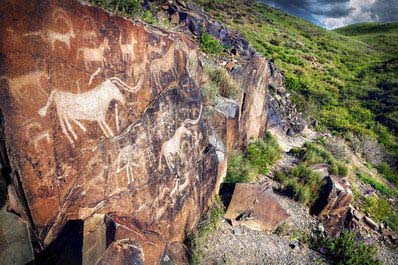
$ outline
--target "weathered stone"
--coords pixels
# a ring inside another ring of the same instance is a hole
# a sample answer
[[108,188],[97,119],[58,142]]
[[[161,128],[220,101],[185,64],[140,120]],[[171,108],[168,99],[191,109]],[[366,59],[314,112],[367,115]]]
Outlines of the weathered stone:
[[[196,45],[187,37],[181,34],[173,34],[113,15],[101,9],[70,0],[51,2],[14,0],[0,6],[2,51],[0,88],[1,112],[4,117],[5,137],[11,167],[22,185],[30,218],[26,219],[34,232],[33,238],[45,247],[55,239],[68,220],[86,220],[95,214],[111,214],[116,224],[115,240],[132,238],[141,244],[145,260],[160,261],[162,246],[169,242],[182,242],[207,207],[220,182],[216,147],[209,143],[210,130],[204,115],[198,85],[201,78],[201,69],[196,56]],[[160,249],[155,251],[146,245],[148,234],[157,236],[151,239]]]
[[83,265],[87,265],[96,264],[98,260],[102,257],[107,247],[106,243],[106,233],[105,214],[95,214],[84,221],[83,240],[83,248],[82,252],[83,256]]
[[364,219],[364,220],[366,223],[367,224],[374,230],[377,231],[379,230],[379,225],[373,220],[369,217],[365,216]]
[[233,61],[229,61],[226,65],[225,67],[228,71],[232,71],[235,65]]
[[285,209],[282,207],[277,198],[267,184],[259,184],[237,183],[232,198],[224,218],[231,221],[232,225],[243,225],[254,230],[271,231],[275,229],[278,225],[289,217]]
[[237,103],[233,100],[221,97],[217,97],[215,107],[213,112],[209,116],[209,120],[212,127],[215,131],[217,135],[222,141],[226,146],[227,150],[230,151],[240,146],[239,117],[239,107]]
[[107,250],[102,258],[95,264],[102,265],[110,265],[108,264],[117,265],[136,265],[147,264],[144,256],[143,251],[139,244],[134,241],[130,239],[125,239],[123,240],[119,240],[112,243]]
[[311,170],[312,170],[320,175],[321,178],[329,176],[329,165],[325,163],[319,163],[310,166]]
[[178,24],[180,20],[179,14],[177,13],[178,12],[174,13],[171,15],[170,22],[173,24]]
[[269,68],[269,62],[257,54],[244,66],[240,68],[236,68],[231,72],[238,85],[244,89],[241,102],[240,133],[244,147],[253,139],[256,139],[262,137],[266,128],[267,112],[267,100],[269,76],[270,75]]
[[178,265],[189,264],[189,251],[187,247],[183,244],[177,242],[173,242],[173,243],[167,245],[166,250],[160,264],[165,265],[174,265],[174,264]]
[[28,263],[34,259],[33,251],[29,236],[28,226],[25,222],[21,222],[17,215],[10,213],[6,211],[4,206],[0,211],[0,264],[24,264]]
[[322,222],[325,228],[326,234],[330,236],[334,236],[339,234],[343,231],[344,227],[344,223],[348,209],[352,196],[352,192],[350,188],[346,185],[342,179],[337,176],[329,176],[325,178],[326,182],[324,186],[321,189],[319,197],[312,210],[314,214],[318,216]]

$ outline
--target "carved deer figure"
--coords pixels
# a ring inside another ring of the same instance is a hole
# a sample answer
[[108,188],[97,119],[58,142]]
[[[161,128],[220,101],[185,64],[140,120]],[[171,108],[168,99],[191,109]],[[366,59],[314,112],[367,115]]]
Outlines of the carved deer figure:
[[138,43],[134,39],[133,35],[130,43],[123,44],[122,41],[122,34],[119,35],[119,39],[118,41],[122,56],[122,60],[127,63],[130,57],[132,61],[135,59],[134,48],[134,44]]
[[77,52],[77,59],[79,59],[81,54],[85,64],[86,69],[88,69],[91,63],[96,62],[100,62],[103,68],[106,62],[106,59],[104,55],[105,50],[110,50],[109,43],[108,45],[109,42],[107,38],[105,38],[102,44],[101,44],[96,48],[89,48],[87,47],[79,48]]
[[175,167],[173,163],[173,157],[176,153],[181,159],[183,156],[181,145],[180,147],[182,136],[187,135],[191,136],[193,134],[185,127],[189,122],[189,124],[194,125],[198,124],[199,121],[201,117],[202,109],[202,105],[197,119],[193,120],[189,119],[186,119],[177,130],[176,130],[174,135],[168,140],[163,143],[161,147],[161,151],[159,161],[159,170],[161,170],[162,161],[162,157],[164,157],[166,161],[166,163],[170,171],[172,171]]
[[63,9],[59,9],[54,12],[53,16],[53,20],[56,21],[60,20],[64,20],[66,24],[68,27],[68,32],[64,33],[62,33],[52,30],[42,30],[34,32],[23,34],[23,36],[38,36],[42,38],[44,40],[50,43],[52,49],[53,51],[55,47],[55,43],[58,41],[64,43],[70,50],[71,44],[71,38],[75,38],[76,36],[74,32],[72,24],[68,16]]
[[38,88],[42,93],[47,94],[44,90],[41,85],[41,79],[44,78],[48,80],[49,78],[47,72],[43,70],[39,70],[39,71],[30,72],[30,73],[16,77],[12,78],[5,77],[5,76],[1,77],[1,79],[6,79],[10,88],[11,92],[15,98],[19,101],[23,100],[25,95],[23,93],[22,89],[30,86],[30,87],[34,86]]
[[99,125],[106,137],[113,137],[113,132],[106,122],[106,114],[110,104],[114,99],[124,105],[125,103],[125,99],[116,84],[127,91],[132,93],[137,91],[142,82],[140,80],[136,86],[132,88],[116,77],[112,77],[97,86],[93,89],[85,93],[77,94],[61,91],[56,89],[51,92],[46,105],[38,111],[39,115],[43,117],[45,116],[50,105],[54,100],[63,133],[66,135],[71,144],[75,143],[70,135],[71,133],[75,140],[77,140],[77,136],[70,122],[70,121],[74,121],[85,133],[86,129],[80,122],[81,120],[92,121],[96,121]]

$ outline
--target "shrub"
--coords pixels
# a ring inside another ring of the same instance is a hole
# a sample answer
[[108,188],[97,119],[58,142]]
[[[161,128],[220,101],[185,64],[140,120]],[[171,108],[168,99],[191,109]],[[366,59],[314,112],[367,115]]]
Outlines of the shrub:
[[310,165],[320,163],[326,163],[330,165],[330,170],[331,174],[335,174],[343,176],[347,176],[348,172],[348,170],[347,166],[343,163],[334,158],[331,153],[322,146],[314,143],[307,142],[304,146],[306,148],[305,153],[303,157],[303,162],[308,165]]
[[283,184],[284,188],[283,189],[286,193],[294,199],[310,206],[315,202],[318,197],[319,190],[322,184],[322,181],[319,175],[306,166],[302,164],[301,165],[293,167],[289,170],[286,175],[279,173],[275,174],[275,179]]
[[275,163],[281,156],[281,150],[276,140],[272,136],[271,134],[267,132],[264,138],[249,144],[246,155],[248,161],[251,166],[257,168],[258,173],[264,174],[268,173],[269,166]]
[[373,246],[369,245],[362,241],[358,235],[354,233],[349,232],[345,232],[338,236],[330,238],[322,237],[317,239],[313,247],[319,251],[327,256],[333,264],[337,264],[341,265],[345,264],[356,265],[376,265],[382,263],[376,258],[377,253],[377,249]]
[[271,134],[267,133],[263,138],[249,144],[245,154],[238,152],[233,154],[229,156],[228,162],[227,175],[224,181],[226,183],[230,183],[249,182],[253,181],[257,174],[264,174],[268,172],[269,167],[277,161],[281,156],[281,150],[276,140],[272,136]]
[[216,97],[219,95],[218,88],[214,83],[210,82],[207,83],[201,87],[201,93],[203,100],[206,105],[210,105],[210,106],[214,105],[216,101]]
[[223,48],[221,44],[212,36],[206,33],[202,34],[200,42],[200,47],[203,52],[211,54],[220,54],[223,50]]
[[234,82],[225,69],[218,67],[213,68],[209,67],[205,68],[206,73],[209,77],[211,83],[218,87],[218,92],[221,96],[234,99],[238,96],[239,92],[239,88]]
[[208,236],[218,229],[223,216],[225,212],[223,204],[221,200],[220,196],[216,195],[213,204],[207,212],[201,219],[196,229],[189,235],[188,235],[186,244],[190,249],[191,254],[190,258],[191,264],[200,264],[201,250],[200,248]]

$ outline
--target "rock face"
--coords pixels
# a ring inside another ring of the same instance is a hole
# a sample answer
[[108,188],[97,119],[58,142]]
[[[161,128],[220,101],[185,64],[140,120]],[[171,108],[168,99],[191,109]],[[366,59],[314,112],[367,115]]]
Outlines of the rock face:
[[230,204],[224,218],[230,221],[233,226],[238,225],[243,225],[254,230],[271,231],[275,229],[282,221],[286,220],[289,216],[284,208],[282,207],[277,198],[273,193],[271,188],[266,184],[237,183]]
[[[203,109],[197,84],[201,81],[201,69],[196,56],[196,45],[183,35],[173,34],[115,16],[95,7],[87,6],[71,0],[47,3],[40,1],[15,1],[1,5],[1,56],[0,105],[4,121],[5,141],[10,166],[14,173],[14,182],[22,184],[14,187],[19,200],[27,202],[25,218],[29,223],[37,252],[52,243],[68,220],[85,220],[94,215],[107,215],[114,224],[116,242],[103,259],[122,249],[138,255],[145,262],[158,262],[167,242],[181,242],[206,208],[218,188],[220,159],[224,159],[209,142],[210,132]],[[132,239],[138,247],[125,247],[119,240]],[[138,253],[139,248],[143,248],[142,257]]]
[[344,228],[344,224],[348,210],[349,205],[351,201],[352,196],[352,192],[350,186],[338,176],[329,175],[325,178],[326,182],[324,186],[321,188],[320,195],[318,200],[315,204],[313,208],[313,213],[318,216],[324,225],[325,231],[328,236],[334,236],[340,234]]

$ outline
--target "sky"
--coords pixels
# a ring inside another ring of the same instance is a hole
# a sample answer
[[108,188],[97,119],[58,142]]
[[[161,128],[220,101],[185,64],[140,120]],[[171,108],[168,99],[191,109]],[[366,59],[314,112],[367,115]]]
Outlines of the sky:
[[303,18],[328,29],[332,29],[359,22],[383,22],[398,21],[398,0],[259,0],[259,1],[277,8],[289,13]]

